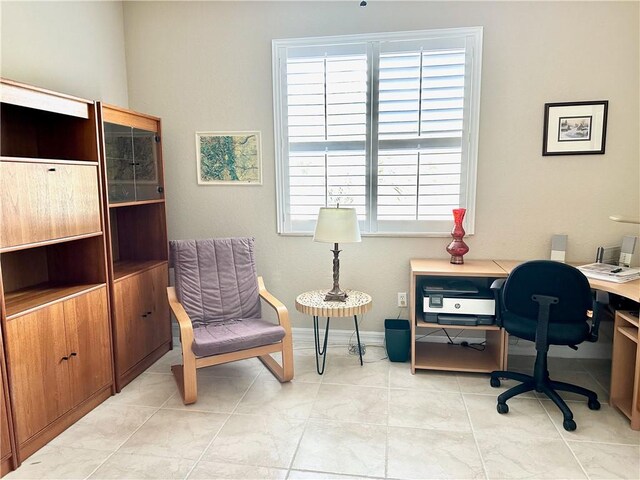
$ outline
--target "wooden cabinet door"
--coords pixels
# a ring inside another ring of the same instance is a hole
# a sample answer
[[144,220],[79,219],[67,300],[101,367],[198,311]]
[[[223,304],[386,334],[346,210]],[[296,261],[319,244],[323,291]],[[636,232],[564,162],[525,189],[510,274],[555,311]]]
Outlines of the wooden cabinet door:
[[2,161],[0,165],[0,215],[3,220],[0,224],[0,248],[33,243],[72,236],[101,232],[97,166],[93,165],[78,165],[14,162]]
[[116,336],[118,375],[120,376],[158,347],[171,339],[171,332],[168,302],[166,298],[166,290],[168,283],[168,265],[164,264],[130,277],[122,279],[114,284],[114,297],[116,324]]
[[148,317],[147,330],[147,334],[150,352],[171,339],[171,329],[169,307],[167,297],[168,275],[168,266],[165,264],[152,269],[148,273],[148,292],[150,296],[150,301],[152,314]]
[[67,336],[67,342],[70,353],[69,361],[71,388],[73,394],[74,404],[79,404],[104,387],[112,384],[112,363],[111,359],[109,326],[106,291],[106,286],[78,297],[73,298],[64,302],[64,311]]
[[[12,448],[11,439],[9,431],[9,423],[10,419],[7,404],[8,392],[4,381],[5,369],[3,352],[0,351],[0,426],[0,459],[2,467],[0,470],[0,475],[5,473],[4,468],[10,468],[9,460],[12,455]],[[0,342],[0,347],[2,346],[2,342]]]
[[65,336],[64,310],[61,302],[50,306],[13,319],[7,322],[6,338],[7,360],[11,368],[12,382],[11,396],[14,416],[17,428],[16,435],[19,445],[69,410],[73,404],[69,382],[68,359],[69,353]]
[[[2,399],[0,400],[1,410],[0,426],[1,430],[0,435],[0,460],[4,466],[5,462],[8,462],[12,455],[12,447],[9,432],[9,419],[8,412],[6,408],[6,403],[4,399],[4,391],[2,394]],[[5,473],[0,469],[0,475]]]
[[114,284],[114,304],[116,324],[116,340],[117,374],[121,376],[143,358],[146,354],[147,347],[146,342],[146,316],[144,290],[143,286],[144,274],[140,274],[122,279]]

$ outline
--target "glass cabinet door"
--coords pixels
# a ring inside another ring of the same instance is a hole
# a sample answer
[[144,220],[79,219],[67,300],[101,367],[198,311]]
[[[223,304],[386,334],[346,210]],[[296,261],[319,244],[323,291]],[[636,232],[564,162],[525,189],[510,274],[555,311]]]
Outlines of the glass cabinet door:
[[163,198],[163,190],[160,183],[158,168],[158,135],[154,132],[105,122],[104,125],[109,203],[127,202],[159,199]]
[[133,148],[134,170],[135,192],[137,201],[163,198],[162,188],[160,188],[158,176],[158,142],[157,133],[136,128],[132,128]]
[[133,146],[132,140],[131,127],[108,123],[104,123],[104,129],[105,149],[107,173],[108,191],[109,203],[135,201]]

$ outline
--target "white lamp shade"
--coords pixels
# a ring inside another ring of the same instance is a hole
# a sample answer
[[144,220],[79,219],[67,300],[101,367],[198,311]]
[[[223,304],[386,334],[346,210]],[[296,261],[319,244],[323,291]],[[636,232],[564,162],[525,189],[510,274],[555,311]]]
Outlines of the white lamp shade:
[[361,241],[359,226],[355,208],[320,208],[313,240],[317,242],[334,243],[349,243]]

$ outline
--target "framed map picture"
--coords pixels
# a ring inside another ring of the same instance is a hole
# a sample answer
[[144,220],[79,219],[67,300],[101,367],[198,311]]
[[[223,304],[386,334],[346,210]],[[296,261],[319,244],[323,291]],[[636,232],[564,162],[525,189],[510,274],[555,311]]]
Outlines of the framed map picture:
[[196,132],[197,172],[199,185],[262,185],[261,144],[260,132],[255,131],[247,132]]

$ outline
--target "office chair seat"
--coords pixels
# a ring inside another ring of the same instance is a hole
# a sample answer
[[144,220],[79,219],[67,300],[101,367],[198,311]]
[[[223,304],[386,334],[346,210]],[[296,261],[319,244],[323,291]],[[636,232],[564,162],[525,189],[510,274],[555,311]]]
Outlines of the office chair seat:
[[[548,338],[549,344],[558,345],[576,345],[585,341],[588,337],[590,332],[589,325],[583,321],[580,323],[550,323],[548,330]],[[503,312],[502,325],[511,335],[531,341],[535,341],[537,326],[538,321],[516,315],[509,312]]]
[[580,342],[597,340],[598,318],[594,317],[593,325],[589,326],[587,312],[592,306],[592,300],[590,286],[585,276],[575,268],[559,262],[538,260],[524,263],[515,268],[504,282],[497,281],[492,287],[497,295],[497,321],[510,335],[534,341],[537,353],[533,374],[527,375],[519,372],[503,371],[492,371],[490,382],[492,387],[499,387],[501,377],[522,382],[499,395],[497,401],[497,412],[503,414],[509,412],[507,401],[514,396],[533,390],[544,394],[558,406],[564,416],[563,427],[569,431],[576,430],[572,412],[556,390],[566,391],[586,396],[590,410],[598,410],[600,406],[596,393],[579,386],[552,380],[547,367],[547,353],[551,344],[575,347]]

